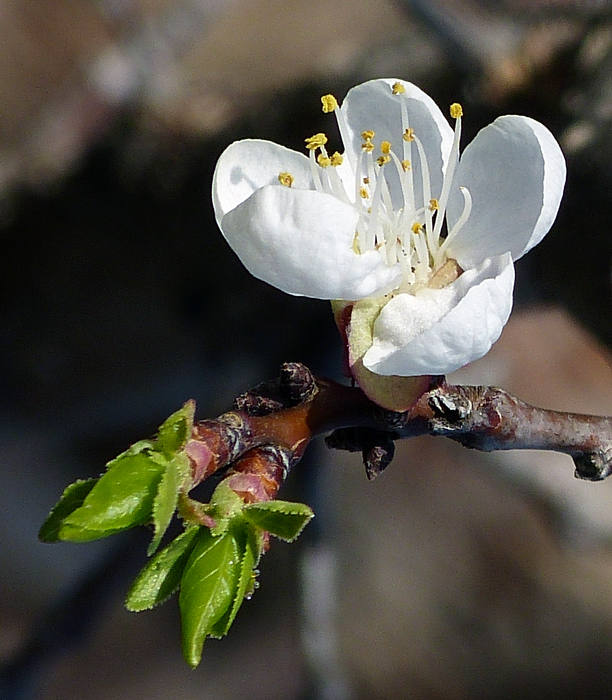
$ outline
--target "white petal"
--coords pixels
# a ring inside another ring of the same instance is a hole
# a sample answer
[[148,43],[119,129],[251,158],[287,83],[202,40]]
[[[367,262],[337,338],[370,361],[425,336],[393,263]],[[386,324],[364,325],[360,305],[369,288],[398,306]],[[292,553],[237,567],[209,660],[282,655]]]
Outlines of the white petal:
[[395,297],[383,308],[374,325],[374,342],[364,357],[364,365],[373,372],[386,375],[415,376],[429,374],[445,374],[483,356],[497,339],[511,312],[514,269],[509,253],[486,261],[479,267],[465,272],[452,284],[440,290],[425,289],[417,295],[401,294]]
[[221,155],[214,171],[212,190],[213,204],[218,224],[223,216],[247,199],[257,190],[266,185],[281,186],[277,178],[281,172],[289,172],[295,179],[292,187],[299,189],[313,189],[308,159],[305,155],[271,142],[262,140],[243,140],[231,144]]
[[453,191],[448,208],[448,220],[450,230],[463,211],[463,199],[458,189],[459,185],[467,187],[473,199],[472,212],[467,222],[449,245],[448,255],[455,258],[464,269],[477,265],[485,259],[509,251],[515,261],[540,241],[549,230],[557,214],[565,181],[566,169],[564,157],[558,144],[546,127],[532,119],[519,116],[505,116],[497,119],[490,125],[481,130],[462,155],[453,184]]
[[[361,150],[362,132],[369,130],[375,131],[374,142],[378,147],[383,140],[389,141],[397,155],[402,159],[402,129],[401,100],[405,101],[410,126],[423,144],[429,167],[432,195],[438,197],[442,188],[443,170],[448,160],[453,140],[453,131],[437,105],[427,94],[411,83],[392,79],[378,79],[361,84],[349,90],[341,108],[352,136],[352,143],[344,146],[358,156]],[[421,173],[416,145],[412,143],[412,159],[417,207],[423,205]],[[389,171],[387,175],[392,194],[399,188],[399,179]],[[405,94],[393,95],[392,85],[399,81],[405,86]],[[377,149],[373,155],[381,155]]]
[[352,249],[358,217],[356,209],[327,194],[278,186],[267,186],[260,189],[221,219],[220,226],[225,237],[246,268],[255,276],[288,293],[316,298],[356,300],[376,294],[383,295],[399,284],[401,273],[399,265],[388,267],[378,252],[370,251],[358,256]]

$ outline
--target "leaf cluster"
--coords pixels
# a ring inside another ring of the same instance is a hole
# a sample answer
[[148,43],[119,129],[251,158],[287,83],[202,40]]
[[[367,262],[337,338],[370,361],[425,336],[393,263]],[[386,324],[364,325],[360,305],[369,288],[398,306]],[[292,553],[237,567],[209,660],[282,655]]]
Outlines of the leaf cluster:
[[[265,532],[293,542],[313,516],[311,509],[303,504],[278,501],[246,504],[223,480],[216,488],[208,505],[190,499],[188,493],[192,486],[189,460],[184,448],[192,433],[195,404],[191,400],[163,423],[155,439],[139,441],[106,465],[108,469],[97,479],[80,480],[68,486],[40,529],[39,536],[43,542],[71,541],[86,542],[98,539],[141,525],[152,525],[153,537],[147,553],[152,557],[136,578],[127,596],[126,607],[132,611],[147,610],[163,602],[179,589],[184,657],[193,668],[199,663],[206,637],[223,637],[228,631],[244,599],[250,597],[256,587],[255,570],[264,548]],[[158,552],[159,545],[177,509],[184,522],[184,531]]]

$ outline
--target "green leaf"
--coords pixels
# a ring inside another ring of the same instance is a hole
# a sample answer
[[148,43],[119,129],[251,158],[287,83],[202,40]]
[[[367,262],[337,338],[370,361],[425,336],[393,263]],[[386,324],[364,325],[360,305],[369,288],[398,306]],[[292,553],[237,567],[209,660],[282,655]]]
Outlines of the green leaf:
[[218,537],[213,536],[208,528],[202,528],[194,549],[185,568],[180,588],[179,601],[182,623],[183,652],[186,660],[194,668],[198,665],[201,657],[204,640],[214,626],[223,616],[234,601],[239,580],[241,559],[238,542],[230,529]]
[[60,541],[59,532],[63,520],[81,506],[85,499],[97,482],[96,478],[85,480],[78,480],[66,488],[63,493],[58,502],[52,510],[39,530],[39,538],[42,542],[49,543]]
[[247,505],[242,511],[243,517],[250,523],[259,529],[267,532],[283,540],[290,542],[295,540],[309,521],[314,517],[313,511],[305,504],[275,500],[271,501]]
[[160,481],[167,463],[162,455],[150,449],[150,441],[143,441],[133,446],[108,464],[108,469],[97,482],[85,499],[82,505],[65,518],[59,528],[59,539],[80,542],[95,540],[151,521],[153,501],[157,492]]
[[126,606],[128,610],[136,612],[151,608],[165,601],[178,587],[189,557],[195,545],[196,537],[201,528],[196,527],[190,527],[175,539],[152,559],[148,563],[141,571],[130,588],[126,601]]
[[153,554],[158,547],[172,519],[177,507],[179,493],[189,473],[189,461],[185,453],[177,454],[167,462],[166,468],[159,483],[153,504],[153,513],[154,537],[148,549],[148,555]]
[[210,636],[220,638],[227,634],[246,596],[250,594],[254,588],[255,582],[254,570],[258,563],[261,555],[263,539],[262,534],[242,518],[235,518],[232,527],[241,554],[238,584],[232,604],[228,609],[226,613],[211,629]]
[[193,424],[196,402],[191,400],[186,402],[182,408],[173,414],[160,426],[155,444],[155,448],[168,455],[172,455],[183,448],[185,444],[191,435]]

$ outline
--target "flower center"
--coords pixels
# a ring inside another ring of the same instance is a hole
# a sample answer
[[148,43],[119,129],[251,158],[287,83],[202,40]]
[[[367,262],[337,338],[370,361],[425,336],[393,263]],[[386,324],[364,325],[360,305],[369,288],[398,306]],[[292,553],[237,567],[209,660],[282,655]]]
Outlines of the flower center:
[[[359,216],[352,248],[358,255],[373,250],[378,251],[385,263],[390,266],[399,263],[403,271],[403,279],[397,291],[414,293],[423,286],[444,287],[460,275],[462,270],[453,260],[450,264],[447,253],[448,245],[467,221],[471,212],[472,200],[468,188],[460,187],[465,202],[462,214],[450,230],[445,222],[447,205],[459,156],[462,109],[458,103],[451,105],[450,114],[455,121],[454,138],[448,162],[444,170],[441,191],[433,192],[426,152],[417,132],[410,126],[404,85],[398,82],[390,88],[400,102],[402,132],[398,134],[396,143],[384,140],[377,144],[374,130],[363,131],[360,153],[356,154],[352,151],[348,124],[333,95],[322,97],[323,112],[335,112],[341,136],[345,146],[345,157],[337,152],[329,156],[326,148],[327,138],[322,132],[306,139],[306,146],[310,153],[311,173],[316,189],[334,196],[357,209]],[[418,158],[418,169],[412,166]]]

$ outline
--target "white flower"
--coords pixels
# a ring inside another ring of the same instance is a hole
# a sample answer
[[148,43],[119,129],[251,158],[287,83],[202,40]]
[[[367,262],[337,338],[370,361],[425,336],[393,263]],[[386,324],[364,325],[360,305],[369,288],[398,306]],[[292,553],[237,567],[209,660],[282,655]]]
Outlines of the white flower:
[[335,112],[345,149],[344,155],[327,153],[324,133],[307,139],[308,157],[267,141],[247,140],[231,144],[218,160],[213,183],[213,199],[217,220],[225,238],[252,274],[290,294],[344,301],[335,305],[338,312],[349,303],[355,312],[360,309],[365,329],[354,320],[347,325],[349,345],[353,333],[360,348],[352,360],[379,375],[411,376],[445,374],[484,355],[499,336],[511,310],[514,276],[513,263],[543,238],[555,219],[565,180],[565,161],[556,140],[544,126],[528,117],[502,116],[480,132],[459,158],[462,109],[459,104],[451,105],[454,131],[432,99],[411,83],[381,78],[352,88],[340,108],[332,96],[323,97],[323,110]]

